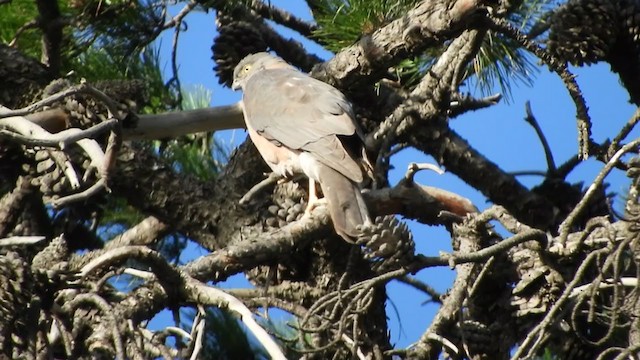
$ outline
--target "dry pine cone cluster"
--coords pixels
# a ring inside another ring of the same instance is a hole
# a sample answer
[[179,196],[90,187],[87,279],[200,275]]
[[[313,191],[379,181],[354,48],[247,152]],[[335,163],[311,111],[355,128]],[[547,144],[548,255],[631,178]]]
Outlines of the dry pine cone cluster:
[[570,0],[556,10],[551,18],[548,46],[549,50],[560,58],[577,66],[587,65],[606,60],[613,55],[614,50],[622,44],[630,44],[637,45],[640,38],[640,4],[635,0]]

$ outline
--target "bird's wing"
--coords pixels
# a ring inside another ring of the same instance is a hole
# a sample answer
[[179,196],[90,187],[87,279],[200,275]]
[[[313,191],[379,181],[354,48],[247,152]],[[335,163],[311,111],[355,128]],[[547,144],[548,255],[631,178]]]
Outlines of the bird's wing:
[[350,105],[343,95],[333,87],[293,69],[267,69],[253,75],[245,85],[243,99],[246,115],[246,121],[262,136],[277,144],[281,144],[289,148],[308,152],[321,162],[334,169],[355,182],[360,182],[362,178],[361,170],[358,164],[348,153],[338,138],[338,135],[352,135],[356,133],[356,127]]

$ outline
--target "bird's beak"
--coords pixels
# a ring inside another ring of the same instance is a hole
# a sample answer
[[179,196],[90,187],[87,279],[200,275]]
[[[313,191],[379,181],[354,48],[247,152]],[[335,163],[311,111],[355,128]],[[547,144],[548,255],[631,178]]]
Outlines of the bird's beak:
[[234,80],[231,86],[232,90],[236,91],[240,89],[241,87],[240,83],[236,80]]

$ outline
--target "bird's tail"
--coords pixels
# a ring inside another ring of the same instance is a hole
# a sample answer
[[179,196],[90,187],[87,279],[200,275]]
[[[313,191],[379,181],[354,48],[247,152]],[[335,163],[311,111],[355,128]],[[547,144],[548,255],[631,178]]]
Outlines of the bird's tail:
[[369,214],[365,203],[358,185],[337,171],[323,164],[318,168],[318,174],[320,185],[328,206],[331,218],[333,222],[336,232],[347,241],[352,241],[357,238],[359,233],[357,226],[370,222]]

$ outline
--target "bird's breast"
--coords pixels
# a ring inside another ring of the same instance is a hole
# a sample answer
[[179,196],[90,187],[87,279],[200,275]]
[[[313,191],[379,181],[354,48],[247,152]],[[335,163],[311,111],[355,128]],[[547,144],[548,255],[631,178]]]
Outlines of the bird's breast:
[[300,165],[299,152],[300,151],[291,149],[281,144],[277,145],[273,142],[260,135],[247,121],[247,128],[250,137],[262,157],[273,172],[282,176],[289,177],[304,173]]

